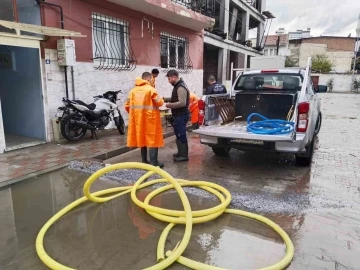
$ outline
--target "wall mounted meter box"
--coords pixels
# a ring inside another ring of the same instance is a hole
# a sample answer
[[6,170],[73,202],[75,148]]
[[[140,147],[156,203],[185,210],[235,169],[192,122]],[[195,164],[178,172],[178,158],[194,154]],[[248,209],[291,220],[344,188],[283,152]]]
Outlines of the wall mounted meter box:
[[74,66],[76,62],[75,45],[75,41],[70,39],[60,39],[58,40],[57,41],[57,47],[58,61],[58,65],[61,66]]

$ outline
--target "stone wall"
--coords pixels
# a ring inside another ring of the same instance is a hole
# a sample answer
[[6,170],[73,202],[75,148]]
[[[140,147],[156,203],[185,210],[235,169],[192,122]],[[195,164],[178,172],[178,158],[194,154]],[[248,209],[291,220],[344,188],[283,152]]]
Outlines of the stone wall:
[[335,52],[333,51],[329,51],[326,44],[301,44],[300,49],[300,53],[299,66],[304,68],[307,64],[308,58],[317,55],[323,54],[327,56],[329,60],[333,62],[334,65],[333,70],[337,72],[346,72],[351,70],[351,66],[353,55],[353,51],[339,51]]
[[[334,81],[334,87],[333,92],[350,92],[352,88],[352,75],[342,74],[311,74],[314,76],[319,76],[319,85],[326,85],[328,81],[332,78]],[[360,75],[356,75],[356,79],[360,80]]]
[[326,46],[328,51],[332,51],[336,52],[341,51],[354,51],[355,46],[356,38],[346,37],[332,37],[334,36],[328,37],[325,36],[321,37],[316,37],[303,39],[302,42],[304,44],[314,44],[312,45],[322,44]]
[[[126,122],[129,116],[124,109],[124,104],[129,92],[134,86],[135,78],[139,76],[146,71],[150,72],[154,68],[161,70],[156,82],[156,87],[159,94],[166,97],[170,96],[172,89],[160,67],[152,66],[137,66],[134,71],[102,71],[95,69],[93,63],[78,62],[74,68],[74,75],[75,97],[87,103],[93,102],[93,96],[102,94],[108,91],[113,91],[122,90],[124,93],[119,95],[119,107]],[[53,129],[51,119],[55,117],[58,107],[63,106],[62,102],[62,98],[66,96],[63,68],[58,66],[57,59],[56,50],[45,49],[45,59],[50,59],[50,63],[46,63],[43,59],[42,68],[43,66],[44,98],[44,103],[46,115],[47,141],[54,141]],[[201,95],[203,90],[203,70],[194,70],[189,74],[180,74],[192,92],[196,92],[197,95]],[[68,68],[69,97],[73,98],[73,91],[71,83],[71,77],[70,68]]]

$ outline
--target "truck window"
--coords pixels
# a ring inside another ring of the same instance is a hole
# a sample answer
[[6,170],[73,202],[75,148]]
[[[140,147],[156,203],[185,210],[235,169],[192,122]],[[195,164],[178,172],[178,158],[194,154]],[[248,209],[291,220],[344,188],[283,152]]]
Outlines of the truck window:
[[265,74],[259,73],[261,74],[246,74],[239,77],[235,85],[234,90],[237,91],[245,90],[247,91],[272,90],[295,91],[300,91],[303,81],[303,77],[299,74],[273,73],[269,73]]

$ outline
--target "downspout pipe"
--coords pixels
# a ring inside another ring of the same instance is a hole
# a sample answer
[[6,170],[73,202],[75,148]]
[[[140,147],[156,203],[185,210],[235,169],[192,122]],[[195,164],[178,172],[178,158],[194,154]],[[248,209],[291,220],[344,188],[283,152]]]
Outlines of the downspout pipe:
[[[45,5],[57,8],[60,10],[60,17],[61,29],[64,29],[64,18],[63,9],[61,5],[59,5],[52,3],[47,2],[39,0],[36,0],[36,3],[39,5]],[[68,80],[67,75],[67,66],[65,66],[64,69],[65,84],[66,90],[66,98],[69,98]],[[62,38],[64,38],[63,36]]]

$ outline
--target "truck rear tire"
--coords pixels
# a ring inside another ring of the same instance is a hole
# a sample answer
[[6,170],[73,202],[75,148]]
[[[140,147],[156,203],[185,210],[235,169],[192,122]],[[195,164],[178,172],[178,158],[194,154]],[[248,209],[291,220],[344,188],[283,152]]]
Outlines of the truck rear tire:
[[297,166],[308,167],[311,165],[313,156],[315,139],[315,136],[314,136],[311,143],[306,147],[306,154],[304,155],[296,155],[296,164]]
[[216,147],[212,147],[212,149],[215,155],[217,156],[226,157],[228,156],[231,149],[232,148]]

